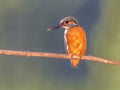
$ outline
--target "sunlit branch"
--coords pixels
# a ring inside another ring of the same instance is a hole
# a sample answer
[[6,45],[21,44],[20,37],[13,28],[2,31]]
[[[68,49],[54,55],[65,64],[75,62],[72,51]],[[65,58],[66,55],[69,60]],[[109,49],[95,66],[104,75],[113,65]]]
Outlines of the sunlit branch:
[[[23,51],[19,51],[7,50],[0,50],[0,54],[5,55],[12,55],[19,56],[34,57],[43,57],[54,58],[58,58],[69,59],[72,57],[70,55],[66,54],[52,53],[38,52]],[[86,60],[98,62],[109,64],[117,65],[120,66],[120,62],[118,62],[114,61],[101,58],[95,57],[90,55],[88,56],[84,56],[83,55],[82,60]],[[76,56],[74,57],[80,59],[80,57]]]

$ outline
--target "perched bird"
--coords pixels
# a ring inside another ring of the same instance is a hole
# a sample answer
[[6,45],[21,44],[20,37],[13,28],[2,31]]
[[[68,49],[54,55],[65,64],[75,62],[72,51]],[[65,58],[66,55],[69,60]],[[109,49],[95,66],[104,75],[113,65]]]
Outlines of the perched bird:
[[71,55],[71,60],[70,60],[72,67],[77,68],[79,63],[79,59],[74,58],[74,56],[79,56],[81,59],[84,54],[85,54],[86,50],[86,33],[85,33],[83,28],[79,25],[77,19],[71,16],[69,16],[64,18],[59,22],[59,24],[55,26],[52,26],[54,27],[48,29],[48,30],[52,30],[60,28],[65,28],[64,37],[66,45],[66,49],[67,53]]

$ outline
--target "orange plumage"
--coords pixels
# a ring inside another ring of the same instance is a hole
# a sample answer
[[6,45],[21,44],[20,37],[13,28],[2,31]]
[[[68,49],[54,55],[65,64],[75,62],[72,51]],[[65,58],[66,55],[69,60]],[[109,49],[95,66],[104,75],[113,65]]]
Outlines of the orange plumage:
[[86,49],[86,35],[83,29],[84,28],[81,28],[77,21],[77,19],[71,16],[68,16],[61,20],[59,24],[53,27],[48,29],[49,30],[53,30],[59,28],[65,28],[64,38],[65,38],[66,45],[66,49],[67,53],[71,55],[71,61],[70,59],[71,65],[75,68],[77,68],[80,60],[75,58],[74,59],[74,55],[79,56],[81,59],[82,57],[85,53]]
[[[84,30],[79,26],[75,26],[73,27],[72,27],[68,29],[67,28],[67,32],[66,30],[64,36],[66,43],[66,49],[68,54],[75,55],[82,57],[85,53],[86,49],[86,36]],[[71,64],[73,67],[77,67],[79,62],[79,59],[75,59],[71,57],[71,61],[70,59],[71,63]]]

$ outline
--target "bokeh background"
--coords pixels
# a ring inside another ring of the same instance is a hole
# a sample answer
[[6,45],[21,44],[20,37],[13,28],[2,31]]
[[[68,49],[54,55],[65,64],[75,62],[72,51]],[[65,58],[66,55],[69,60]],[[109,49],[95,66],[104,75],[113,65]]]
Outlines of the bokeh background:
[[[90,54],[99,57],[113,60],[120,61],[120,0],[0,0],[0,49],[14,50],[35,51],[51,52],[60,53],[65,53],[64,39],[63,36],[64,30],[62,29],[54,30],[56,31],[46,32],[47,28],[56,24],[63,18],[67,16],[73,16],[77,18],[81,26],[85,29],[87,36],[87,55]],[[73,69],[70,65],[69,60],[49,58],[32,57],[28,57],[10,56],[0,55],[0,90],[120,90],[120,67],[112,65],[108,65],[106,64],[87,61],[81,61],[78,69]]]

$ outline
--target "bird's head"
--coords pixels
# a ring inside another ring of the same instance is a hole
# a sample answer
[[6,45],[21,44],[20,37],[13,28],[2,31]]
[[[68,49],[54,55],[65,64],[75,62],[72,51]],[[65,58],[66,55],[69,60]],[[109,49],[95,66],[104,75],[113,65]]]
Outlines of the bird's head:
[[69,16],[64,18],[59,22],[59,24],[55,26],[52,26],[54,27],[47,29],[50,30],[54,30],[59,28],[63,28],[67,29],[75,26],[79,24],[78,23],[77,19],[71,16]]

